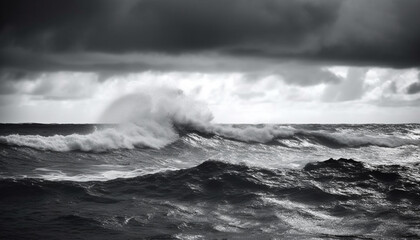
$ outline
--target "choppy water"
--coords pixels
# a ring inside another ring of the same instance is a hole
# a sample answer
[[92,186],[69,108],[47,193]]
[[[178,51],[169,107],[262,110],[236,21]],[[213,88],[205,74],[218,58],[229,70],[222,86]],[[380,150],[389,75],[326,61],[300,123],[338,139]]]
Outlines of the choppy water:
[[233,239],[289,239],[396,238],[420,238],[420,124],[390,125],[216,125],[176,124],[169,126],[161,123],[157,125],[144,124],[104,125],[0,124],[0,239],[206,239],[222,238]]

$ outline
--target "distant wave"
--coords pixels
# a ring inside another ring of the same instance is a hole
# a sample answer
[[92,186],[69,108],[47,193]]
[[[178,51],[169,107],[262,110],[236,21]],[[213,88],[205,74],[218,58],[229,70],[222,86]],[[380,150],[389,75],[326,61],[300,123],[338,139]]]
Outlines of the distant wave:
[[295,140],[299,142],[309,142],[313,144],[335,148],[350,147],[350,148],[370,146],[389,147],[389,148],[398,147],[406,145],[420,145],[420,139],[415,139],[403,138],[395,136],[376,137],[365,135],[354,135],[347,133],[331,133],[323,131],[300,130],[298,129],[273,126],[266,126],[262,127],[248,126],[244,128],[240,128],[236,127],[219,125],[208,126],[206,130],[207,133],[212,133],[225,138],[247,142],[265,143],[274,144],[286,145],[288,144],[281,140]]
[[352,148],[369,146],[390,147],[388,148],[398,147],[406,145],[419,145],[420,141],[415,139],[410,139],[394,136],[380,137],[353,135],[346,133],[332,133],[312,131],[297,131],[293,136],[294,138],[299,139],[305,139],[314,143],[322,145],[333,148],[351,147]]

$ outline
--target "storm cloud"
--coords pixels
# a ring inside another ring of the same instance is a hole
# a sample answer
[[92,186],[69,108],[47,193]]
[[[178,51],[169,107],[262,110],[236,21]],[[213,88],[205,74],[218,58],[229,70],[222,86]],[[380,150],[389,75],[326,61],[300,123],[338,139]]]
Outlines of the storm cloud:
[[343,111],[358,112],[367,116],[348,114],[348,122],[389,122],[397,116],[399,122],[418,121],[420,94],[419,70],[420,64],[420,1],[412,0],[169,0],[75,0],[68,1],[46,0],[2,0],[0,6],[0,122],[92,122],[107,103],[126,94],[151,87],[167,86],[179,89],[199,100],[209,104],[218,122],[305,122],[309,121],[342,122]]
[[407,94],[415,94],[420,93],[420,72],[417,77],[417,81],[412,83],[408,86],[406,90]]
[[[32,1],[16,0],[1,1],[0,44],[0,57],[3,67],[28,69],[42,71],[70,70],[79,71],[97,71],[113,69],[121,71],[140,71],[149,69],[166,70],[176,70],[186,65],[178,66],[176,61],[170,64],[158,61],[151,62],[147,59],[143,61],[127,62],[120,60],[128,54],[153,54],[176,57],[185,55],[224,56],[241,62],[243,58],[260,59],[271,62],[293,60],[326,64],[336,64],[401,67],[418,67],[420,63],[420,16],[416,13],[420,7],[420,1],[404,0],[341,0],[298,0],[294,1],[280,0],[262,0],[258,1],[246,0],[180,0],[176,1],[164,0],[125,0],[121,1],[99,0],[86,1],[82,0],[65,1],[45,0]],[[98,54],[106,54],[113,57],[106,62],[99,58],[94,58]]]

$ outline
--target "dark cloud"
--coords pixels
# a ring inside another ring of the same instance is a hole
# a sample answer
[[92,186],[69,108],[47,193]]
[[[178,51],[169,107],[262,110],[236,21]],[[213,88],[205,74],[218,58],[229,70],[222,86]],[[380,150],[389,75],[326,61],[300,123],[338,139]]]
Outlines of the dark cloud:
[[2,69],[4,70],[0,70],[0,95],[5,95],[17,93],[20,90],[16,83],[26,79],[33,79],[40,75],[39,74],[39,73],[32,72],[24,70],[8,69]]
[[336,84],[342,81],[342,78],[334,74],[330,71],[325,69],[321,66],[317,65],[301,65],[294,63],[286,63],[282,64],[278,64],[270,68],[266,68],[264,71],[258,72],[254,72],[248,73],[244,75],[244,80],[247,82],[257,82],[264,78],[268,76],[275,76],[287,83],[287,84],[301,86],[309,86],[316,85],[322,83],[332,84]]
[[287,65],[281,70],[277,72],[282,77],[285,82],[296,85],[305,86],[315,85],[321,83],[330,83],[334,84],[339,83],[342,79],[336,75],[329,71],[316,66],[291,66],[287,67]]
[[110,52],[149,51],[177,52],[223,48],[240,45],[280,44],[295,45],[308,35],[316,32],[333,21],[339,4],[332,0],[303,1],[288,1],[266,0],[261,1],[239,0],[215,0],[211,1],[201,0],[181,0],[177,1],[159,0],[125,1],[90,1],[76,0],[63,3],[52,0],[42,0],[34,2],[14,0],[12,1],[2,1],[3,16],[2,31],[2,41],[4,45],[22,46],[40,50],[61,51],[83,50],[87,51]]
[[[420,8],[420,1],[406,0],[379,0],[375,1],[355,0],[257,0],[176,0],[123,0],[119,1],[103,0],[76,0],[68,1],[44,0],[31,1],[21,0],[5,0],[0,2],[1,13],[0,30],[0,60],[9,67],[17,67],[47,70],[57,70],[100,71],[106,69],[125,71],[152,69],[177,69],[177,64],[161,65],[159,63],[114,61],[104,63],[100,61],[78,63],[72,61],[68,53],[84,55],[98,53],[121,55],[132,53],[152,53],[170,55],[218,53],[225,56],[261,58],[272,61],[280,59],[292,59],[353,65],[368,65],[402,67],[420,66],[420,18],[416,11]],[[32,52],[35,57],[27,58],[18,52]],[[48,58],[51,54],[62,58]]]
[[420,81],[416,82],[415,82],[409,85],[407,89],[407,93],[410,94],[415,94],[420,92]]
[[3,72],[11,72],[3,76],[12,76],[20,72],[21,74],[25,72],[54,72],[58,70],[63,71],[96,72],[100,75],[100,80],[106,80],[109,76],[120,75],[132,72],[140,72],[150,70],[158,72],[172,71],[183,72],[191,72],[224,73],[239,72],[245,74],[247,80],[254,82],[270,75],[277,76],[287,83],[295,85],[306,86],[315,85],[321,83],[339,83],[341,79],[329,71],[324,69],[322,65],[314,64],[300,64],[296,62],[267,60],[263,61],[257,58],[244,58],[238,59],[231,57],[225,57],[218,55],[176,55],[142,54],[127,54],[123,55],[90,53],[80,54],[74,54],[70,53],[62,54],[37,54],[32,52],[15,49],[14,51],[3,52],[4,59],[8,59],[3,66]]
[[420,92],[420,71],[418,74],[417,81],[411,84],[407,87],[406,92],[408,94],[415,94]]

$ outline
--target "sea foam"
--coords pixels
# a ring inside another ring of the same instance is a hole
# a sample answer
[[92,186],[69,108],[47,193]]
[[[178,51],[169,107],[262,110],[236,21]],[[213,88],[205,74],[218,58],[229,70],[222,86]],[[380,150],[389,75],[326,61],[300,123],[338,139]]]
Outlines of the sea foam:
[[291,139],[300,142],[308,142],[312,144],[335,148],[372,146],[387,147],[397,147],[405,145],[419,145],[419,139],[412,139],[399,136],[386,136],[382,137],[362,135],[341,132],[333,133],[320,130],[304,130],[291,127],[271,125],[259,126],[237,126],[212,124],[213,115],[205,104],[188,97],[179,90],[167,88],[148,88],[147,90],[132,94],[126,95],[113,101],[100,117],[99,122],[117,124],[112,127],[103,128],[86,135],[79,134],[47,136],[33,135],[20,135],[16,134],[5,136],[0,136],[0,143],[11,145],[24,146],[41,150],[58,151],[70,151],[77,150],[82,151],[101,152],[118,149],[132,149],[136,147],[162,148],[176,141],[179,137],[179,128],[206,134],[217,135],[224,138],[245,142],[256,143],[278,143],[282,144],[282,140]]
[[181,92],[176,90],[161,88],[137,93],[124,96],[116,100],[105,110],[100,119],[101,123],[112,123],[117,125],[103,129],[97,130],[91,133],[83,135],[79,134],[46,136],[34,135],[22,135],[14,134],[6,136],[0,136],[0,143],[4,143],[10,145],[25,146],[41,150],[60,151],[70,151],[74,150],[100,152],[117,149],[131,149],[135,147],[140,147],[161,148],[178,139],[178,134],[174,128],[175,125],[193,125],[198,127],[203,123],[211,122],[212,116],[210,112],[206,112],[204,107],[199,103],[188,98]]

